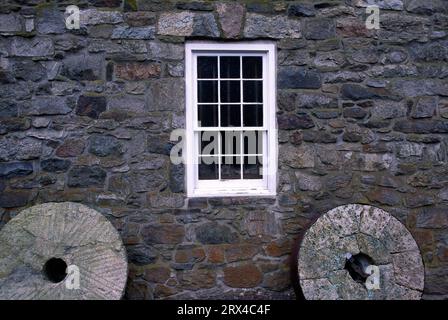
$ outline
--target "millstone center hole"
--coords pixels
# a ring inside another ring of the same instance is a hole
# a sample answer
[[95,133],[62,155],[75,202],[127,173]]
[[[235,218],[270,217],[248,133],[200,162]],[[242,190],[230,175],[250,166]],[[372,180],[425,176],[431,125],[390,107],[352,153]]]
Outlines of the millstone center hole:
[[66,273],[67,266],[66,262],[62,259],[52,257],[54,258],[51,258],[44,264],[43,271],[44,274],[48,280],[54,283],[58,283],[64,280],[67,275],[67,271]]
[[353,280],[359,283],[365,283],[367,278],[371,275],[366,273],[366,268],[370,265],[374,265],[374,262],[372,258],[366,254],[361,252],[355,255],[347,254],[346,257],[346,261],[344,269],[348,271],[350,275]]

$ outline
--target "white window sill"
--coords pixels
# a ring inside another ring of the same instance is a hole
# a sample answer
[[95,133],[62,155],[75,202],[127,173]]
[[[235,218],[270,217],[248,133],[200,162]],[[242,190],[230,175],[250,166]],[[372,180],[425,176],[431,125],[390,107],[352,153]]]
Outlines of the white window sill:
[[266,189],[242,190],[241,191],[235,190],[204,190],[196,189],[192,192],[187,195],[189,198],[204,197],[239,197],[252,196],[250,197],[259,196],[276,196],[276,193]]

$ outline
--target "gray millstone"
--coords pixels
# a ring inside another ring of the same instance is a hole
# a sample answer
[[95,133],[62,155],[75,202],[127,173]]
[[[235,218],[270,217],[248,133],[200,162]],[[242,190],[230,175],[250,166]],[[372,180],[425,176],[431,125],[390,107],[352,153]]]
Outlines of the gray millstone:
[[[313,300],[383,300],[420,300],[424,286],[424,268],[422,258],[418,247],[410,232],[393,216],[381,209],[366,205],[350,204],[334,208],[319,218],[306,232],[300,246],[298,260],[298,272],[302,291],[306,299]],[[380,273],[380,288],[370,290],[362,283],[356,282],[345,268],[347,254],[356,255],[360,253],[366,254],[373,260],[373,264],[379,267]]]
[[[0,233],[0,299],[40,300],[93,299],[121,299],[125,287],[127,276],[127,261],[125,249],[118,233],[107,219],[98,212],[84,205],[70,202],[62,203],[47,203],[31,207],[23,211],[4,226]],[[56,283],[49,281],[43,271],[44,264],[51,258],[58,258],[64,260],[67,265],[76,265],[80,271],[80,289],[66,289],[66,280]]]

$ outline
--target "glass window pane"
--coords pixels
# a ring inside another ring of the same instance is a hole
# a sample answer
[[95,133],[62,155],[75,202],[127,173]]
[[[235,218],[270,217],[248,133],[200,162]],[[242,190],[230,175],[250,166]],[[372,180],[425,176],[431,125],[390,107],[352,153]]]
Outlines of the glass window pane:
[[244,102],[263,102],[263,96],[262,81],[244,81],[243,84]]
[[262,142],[263,144],[263,132],[261,131],[245,131],[243,132],[244,154],[261,154],[263,153],[262,146],[263,148]]
[[218,106],[216,105],[198,105],[198,126],[201,127],[214,127],[218,126]]
[[229,103],[240,102],[240,81],[221,81],[221,102],[225,103]]
[[263,105],[244,105],[243,108],[243,125],[246,127],[254,127],[263,126]]
[[218,102],[218,82],[216,81],[198,81],[198,102],[201,103],[209,103]]
[[198,161],[198,172],[199,180],[215,180],[219,179],[219,174],[218,169],[219,171],[218,157],[199,157]]
[[243,78],[251,79],[254,78],[262,78],[262,57],[243,57]]
[[217,78],[218,76],[217,57],[203,56],[201,56],[197,58],[197,70],[198,74],[197,77],[200,78]]
[[241,132],[237,131],[222,131],[221,134],[222,148],[221,150],[222,154],[241,154]]
[[254,156],[247,156],[249,157],[244,157],[243,168],[243,178],[246,179],[262,179],[263,177],[262,167],[261,160],[262,157]]
[[240,105],[221,105],[221,126],[226,127],[237,127],[241,126],[241,114]]
[[204,132],[199,132],[198,136],[198,140],[199,140],[198,144],[200,147],[199,154],[204,155],[215,155],[219,153],[219,147],[218,134],[220,134],[216,131],[202,131]]
[[240,78],[240,57],[220,57],[220,78]]
[[222,156],[221,171],[221,179],[240,179],[241,177],[241,157],[239,156],[224,156],[223,158]]

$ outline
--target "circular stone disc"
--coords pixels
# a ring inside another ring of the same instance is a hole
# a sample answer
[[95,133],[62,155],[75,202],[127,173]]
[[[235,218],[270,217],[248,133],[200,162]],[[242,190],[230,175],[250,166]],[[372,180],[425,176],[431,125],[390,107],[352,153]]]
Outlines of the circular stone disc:
[[[350,204],[334,208],[319,218],[306,232],[299,249],[298,260],[298,269],[300,285],[306,300],[412,300],[421,298],[424,285],[424,268],[419,249],[414,239],[406,227],[390,214],[381,209],[366,205]],[[372,264],[379,267],[379,288],[367,289],[365,283],[355,281],[346,268],[347,254],[354,256],[360,253],[365,254],[373,260]]]
[[[0,233],[0,299],[46,299],[50,300],[65,299],[120,299],[123,293],[127,277],[127,259],[124,247],[119,234],[109,221],[100,213],[88,207],[77,203],[66,202],[62,203],[47,203],[34,206],[24,210],[4,226]],[[74,266],[67,277],[63,268],[62,281],[56,283],[49,280],[49,276],[44,271],[44,265],[52,258],[62,259],[69,266]],[[79,279],[79,289],[76,283],[76,279]],[[75,272],[77,266],[79,273]]]

